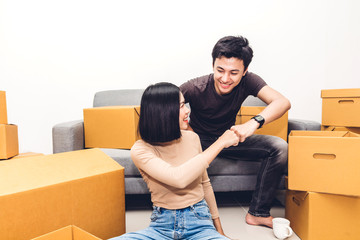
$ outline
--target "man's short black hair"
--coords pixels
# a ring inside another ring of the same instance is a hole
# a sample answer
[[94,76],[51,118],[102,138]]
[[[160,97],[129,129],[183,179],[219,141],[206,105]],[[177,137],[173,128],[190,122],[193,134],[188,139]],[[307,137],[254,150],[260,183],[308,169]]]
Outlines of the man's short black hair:
[[147,87],[142,96],[140,109],[139,132],[142,139],[147,142],[154,145],[175,140],[181,137],[181,132],[179,124],[180,96],[180,89],[175,85],[170,83],[162,82]]
[[214,65],[216,58],[227,57],[225,58],[230,58],[234,57],[243,60],[244,66],[245,71],[248,67],[252,59],[253,55],[253,51],[249,45],[249,43],[247,39],[241,36],[235,37],[237,36],[228,36],[220,39],[215,45],[212,52],[213,64]]

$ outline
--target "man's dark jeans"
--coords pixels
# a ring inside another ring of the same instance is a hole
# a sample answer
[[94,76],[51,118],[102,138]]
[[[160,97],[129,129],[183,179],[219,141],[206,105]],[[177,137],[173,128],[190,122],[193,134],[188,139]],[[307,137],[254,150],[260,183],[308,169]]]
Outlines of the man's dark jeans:
[[[252,216],[266,217],[270,216],[270,211],[271,205],[275,197],[277,189],[281,180],[282,175],[286,172],[287,168],[288,146],[286,141],[278,137],[266,135],[252,135],[246,139],[243,143],[239,143],[239,145],[230,147],[223,150],[219,155],[235,159],[240,158],[243,160],[245,157],[255,161],[261,160],[261,166],[257,176],[257,181],[250,205],[249,212]],[[203,150],[209,147],[212,143],[216,141],[218,137],[199,134]]]

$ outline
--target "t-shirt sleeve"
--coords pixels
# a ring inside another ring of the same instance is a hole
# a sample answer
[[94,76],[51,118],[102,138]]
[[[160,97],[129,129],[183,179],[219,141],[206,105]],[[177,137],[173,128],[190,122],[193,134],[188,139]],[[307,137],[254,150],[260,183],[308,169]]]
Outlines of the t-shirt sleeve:
[[254,96],[257,97],[258,92],[265,86],[268,84],[259,76],[253,73],[249,72],[248,72],[245,77],[245,85],[247,90],[249,94]]
[[131,150],[131,157],[135,165],[140,169],[155,179],[161,182],[174,187],[182,189],[189,185],[205,171],[208,166],[207,160],[200,154],[197,155],[178,166],[174,166],[165,161],[157,156],[151,146],[143,143],[136,142]]
[[180,86],[180,90],[184,97],[185,101],[185,103],[191,102],[192,91],[194,90],[194,86],[192,82],[192,80],[190,80],[184,83]]

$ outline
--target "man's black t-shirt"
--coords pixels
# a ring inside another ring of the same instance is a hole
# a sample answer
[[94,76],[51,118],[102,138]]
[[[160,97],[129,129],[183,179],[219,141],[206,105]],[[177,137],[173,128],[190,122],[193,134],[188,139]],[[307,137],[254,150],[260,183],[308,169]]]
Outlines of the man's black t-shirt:
[[235,124],[236,115],[238,112],[244,100],[250,95],[257,96],[258,92],[267,84],[264,80],[256,74],[248,72],[241,80],[239,84],[228,94],[224,95],[219,95],[216,91],[214,84],[214,74],[208,75],[193,79],[181,85],[180,89],[184,96],[185,102],[189,103],[191,108],[190,119],[190,125],[196,133],[208,135],[219,136],[228,129]]

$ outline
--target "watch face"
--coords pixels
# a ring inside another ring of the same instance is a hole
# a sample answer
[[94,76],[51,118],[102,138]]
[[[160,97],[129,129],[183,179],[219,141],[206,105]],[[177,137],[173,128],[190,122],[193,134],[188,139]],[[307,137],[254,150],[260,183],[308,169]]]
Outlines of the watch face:
[[260,115],[258,115],[254,117],[256,121],[260,122],[265,120],[264,119],[261,115]]
[[258,128],[261,128],[265,121],[265,120],[261,115],[257,115],[252,118],[260,124]]

